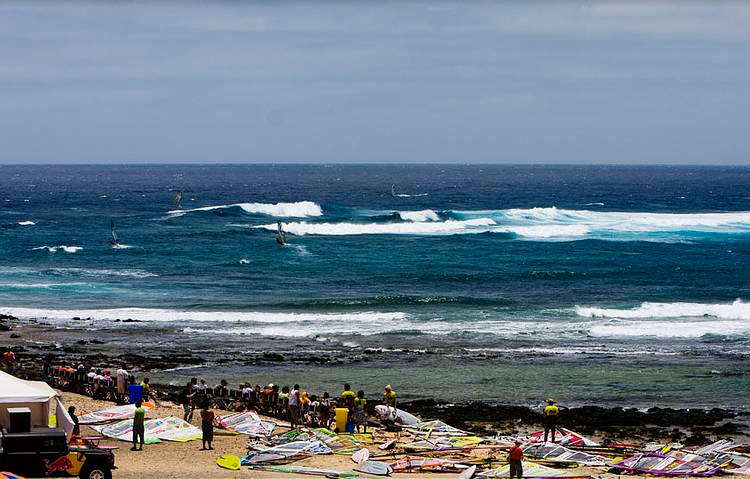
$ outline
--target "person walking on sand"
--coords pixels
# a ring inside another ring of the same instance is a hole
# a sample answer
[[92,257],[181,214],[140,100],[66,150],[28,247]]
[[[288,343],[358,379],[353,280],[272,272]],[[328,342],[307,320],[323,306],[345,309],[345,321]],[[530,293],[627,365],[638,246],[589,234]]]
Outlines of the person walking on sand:
[[[134,415],[132,431],[133,429],[133,444],[132,451],[141,450],[143,449],[145,430],[145,410],[142,406],[142,401],[138,400],[135,405],[136,407]],[[140,444],[139,448],[135,447]]]
[[548,439],[548,435],[551,431],[551,437],[552,443],[555,443],[555,437],[557,425],[557,421],[559,414],[559,408],[552,399],[547,399],[547,405],[544,410],[544,442],[546,443]]
[[390,384],[385,387],[383,398],[383,404],[392,407],[396,410],[397,404],[397,395]]
[[509,468],[509,476],[511,479],[515,477],[519,479],[523,478],[523,474],[522,461],[524,456],[523,449],[520,447],[522,443],[518,440],[516,440],[514,445],[510,448],[508,456]]
[[300,386],[297,384],[295,384],[292,389],[289,393],[288,400],[291,428],[294,429],[299,425],[300,419],[300,405],[301,401],[300,392]]
[[[215,415],[213,411],[210,408],[210,403],[207,399],[202,404],[202,408],[200,412],[202,428],[202,437],[203,445],[202,450],[213,450],[212,444],[213,438],[213,423]],[[206,448],[206,444],[208,444],[208,448]]]

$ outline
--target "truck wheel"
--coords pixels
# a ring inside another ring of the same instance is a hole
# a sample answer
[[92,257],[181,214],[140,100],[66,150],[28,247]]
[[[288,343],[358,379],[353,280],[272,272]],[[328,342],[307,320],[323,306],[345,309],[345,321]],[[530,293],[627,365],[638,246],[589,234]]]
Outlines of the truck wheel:
[[93,465],[84,465],[79,474],[79,479],[112,479],[112,473],[110,469],[98,464]]

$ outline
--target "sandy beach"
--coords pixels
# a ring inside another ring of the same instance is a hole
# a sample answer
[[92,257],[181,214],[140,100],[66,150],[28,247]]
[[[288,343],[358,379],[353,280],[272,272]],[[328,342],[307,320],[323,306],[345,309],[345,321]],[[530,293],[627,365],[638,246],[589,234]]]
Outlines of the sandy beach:
[[[130,443],[104,438],[99,444],[119,447],[115,452],[117,469],[112,476],[118,479],[142,479],[146,478],[183,479],[192,479],[204,477],[227,478],[261,478],[306,477],[302,475],[254,470],[248,467],[233,471],[218,467],[215,461],[219,455],[231,454],[241,457],[247,453],[248,436],[217,433],[215,439],[213,451],[201,450],[200,440],[183,443],[165,441],[159,444],[145,445],[143,451],[130,451]],[[349,455],[333,455],[312,456],[292,463],[296,466],[304,466],[337,470],[343,472],[351,472],[354,465]],[[93,399],[78,394],[65,392],[63,396],[66,405],[73,405],[81,413],[111,407],[112,403]],[[608,473],[609,467],[579,467],[562,469],[566,474],[585,475],[598,478],[613,478],[621,475]],[[147,418],[165,417],[171,415],[182,417],[182,408],[168,401],[162,401],[156,409],[148,412]],[[493,458],[494,468],[504,463],[508,452],[498,450],[494,451],[475,451],[464,459],[475,460]],[[456,477],[457,473],[394,473],[391,477],[396,479],[415,478]],[[382,440],[386,437],[394,437],[394,433],[389,433],[376,428],[371,430],[375,441]],[[87,426],[82,426],[82,435],[98,435]],[[285,433],[290,428],[279,425],[273,433]],[[737,479],[746,479],[750,475],[732,475]],[[377,447],[370,445],[371,453],[378,454]],[[627,474],[632,478],[649,477],[635,474]],[[199,418],[193,417],[192,423],[199,426]],[[448,453],[443,453],[440,457],[451,457]],[[218,415],[227,412],[215,410]],[[388,457],[379,460],[390,462]],[[362,477],[376,477],[363,474]]]

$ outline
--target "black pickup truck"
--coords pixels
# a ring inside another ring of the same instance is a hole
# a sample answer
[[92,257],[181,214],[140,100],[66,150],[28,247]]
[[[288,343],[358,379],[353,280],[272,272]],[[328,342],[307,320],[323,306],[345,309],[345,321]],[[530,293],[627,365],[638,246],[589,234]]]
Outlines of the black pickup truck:
[[63,430],[59,428],[34,428],[29,432],[10,433],[0,428],[0,470],[31,477],[62,476],[77,476],[83,479],[111,479],[114,466],[114,455],[111,450],[99,448],[91,444],[69,445]]

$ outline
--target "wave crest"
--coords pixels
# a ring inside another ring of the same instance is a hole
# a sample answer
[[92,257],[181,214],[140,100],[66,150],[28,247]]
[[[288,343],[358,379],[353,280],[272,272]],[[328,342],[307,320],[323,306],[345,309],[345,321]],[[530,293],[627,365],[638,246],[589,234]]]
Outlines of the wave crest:
[[750,320],[750,303],[745,303],[738,299],[730,304],[688,303],[683,302],[661,303],[644,302],[638,307],[623,309],[588,307],[575,306],[575,311],[578,316],[598,318],[629,319],[637,318],[641,319],[650,318],[675,318],[698,317],[712,317],[721,319],[742,320]]
[[59,249],[67,253],[75,253],[83,249],[82,247],[78,246],[73,246],[61,245],[53,247],[48,246],[43,246],[31,248],[32,252],[33,251],[45,250],[51,253],[56,253]]
[[[284,230],[289,233],[300,236],[307,235],[341,236],[346,235],[395,234],[436,235],[457,234],[471,232],[475,233],[489,231],[488,227],[496,224],[494,220],[487,218],[460,221],[454,220],[449,220],[442,222],[377,223],[351,223],[347,222],[335,223],[320,223],[294,222],[284,224]],[[254,227],[273,231],[277,229],[277,224],[267,224]]]
[[284,202],[272,204],[268,203],[236,203],[232,204],[211,206],[181,210],[174,210],[168,211],[168,214],[174,217],[183,215],[193,212],[209,211],[233,208],[239,208],[249,214],[260,214],[277,217],[315,217],[322,216],[322,209],[318,204],[310,201],[302,201],[298,202],[284,203]]
[[401,211],[397,212],[400,218],[405,221],[419,222],[434,221],[439,221],[440,219],[438,215],[435,211],[427,209],[429,210],[413,211]]

